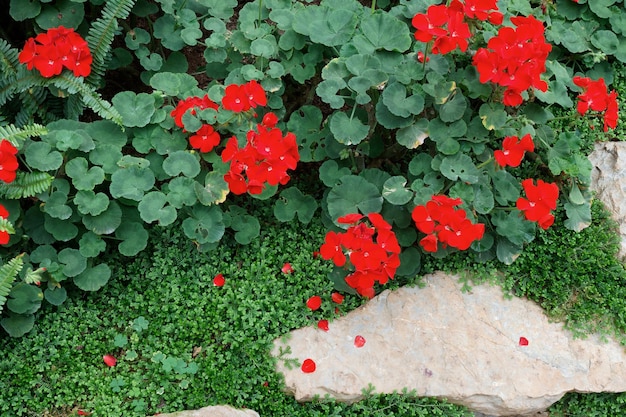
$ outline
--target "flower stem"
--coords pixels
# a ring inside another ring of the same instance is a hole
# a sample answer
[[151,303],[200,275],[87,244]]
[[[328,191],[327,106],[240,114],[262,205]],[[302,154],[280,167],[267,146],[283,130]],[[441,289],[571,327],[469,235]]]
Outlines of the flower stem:
[[376,0],[372,0],[371,13],[374,13],[376,6]]

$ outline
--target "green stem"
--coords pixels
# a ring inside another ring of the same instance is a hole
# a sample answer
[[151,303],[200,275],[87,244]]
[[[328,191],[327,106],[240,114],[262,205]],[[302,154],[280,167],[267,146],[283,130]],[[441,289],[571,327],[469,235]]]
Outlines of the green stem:
[[374,13],[376,6],[376,0],[372,0],[371,13]]
[[489,156],[491,157],[487,160],[478,165],[477,164],[477,169],[481,169],[490,163],[494,160],[494,158],[493,156]]

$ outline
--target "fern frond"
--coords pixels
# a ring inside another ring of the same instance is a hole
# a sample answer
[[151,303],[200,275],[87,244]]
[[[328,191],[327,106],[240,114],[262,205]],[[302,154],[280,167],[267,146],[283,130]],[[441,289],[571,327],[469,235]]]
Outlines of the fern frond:
[[54,177],[47,173],[43,172],[28,172],[18,171],[16,178],[12,183],[0,183],[0,196],[9,199],[18,199],[32,197],[49,189],[54,179]]
[[1,313],[8,296],[12,288],[12,285],[19,273],[23,267],[23,254],[19,255],[0,267],[0,313]]
[[118,19],[125,19],[129,14],[136,1],[137,0],[111,0],[106,2],[100,18],[93,22],[86,39],[93,59],[91,69],[91,73],[86,80],[87,85],[98,86],[107,68],[106,68],[110,55],[113,39],[118,28]]
[[26,67],[20,67],[17,72],[17,74],[9,77],[0,84],[0,106],[4,105],[9,100],[16,94],[26,91],[35,86],[45,86],[49,81],[38,74],[27,70]]
[[82,114],[84,109],[84,105],[80,96],[75,95],[71,95],[65,100],[64,105],[63,114],[64,112],[66,118],[73,120],[78,120]]
[[84,104],[91,109],[102,118],[110,120],[121,126],[123,126],[121,115],[117,111],[110,103],[105,100],[96,92],[94,88],[85,84],[82,78],[78,78],[66,75],[68,73],[64,73],[50,80],[58,88],[66,90],[71,94],[80,94]]
[[19,148],[24,140],[28,138],[33,137],[45,135],[48,133],[48,129],[44,126],[39,124],[34,123],[22,127],[18,127],[11,125],[0,126],[0,139],[5,139],[11,142],[15,146]]
[[3,75],[4,78],[10,74],[16,74],[19,66],[18,51],[16,48],[11,47],[11,45],[3,39],[0,38],[0,71]]

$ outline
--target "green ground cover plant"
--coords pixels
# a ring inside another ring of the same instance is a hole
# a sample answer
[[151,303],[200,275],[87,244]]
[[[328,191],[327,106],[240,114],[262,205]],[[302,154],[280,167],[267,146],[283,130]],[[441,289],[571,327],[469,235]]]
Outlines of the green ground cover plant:
[[[437,269],[466,272],[469,280],[492,278],[514,294],[530,296],[579,335],[597,331],[623,339],[623,266],[616,260],[614,228],[590,192],[591,165],[586,157],[596,141],[622,139],[618,98],[625,96],[626,6],[615,0],[494,1],[377,0],[254,0],[13,0],[0,12],[6,25],[0,31],[0,323],[9,354],[0,369],[14,374],[18,388],[9,385],[5,411],[76,413],[88,406],[97,416],[203,406],[200,387],[213,386],[216,400],[289,415],[341,415],[370,407],[370,415],[408,408],[412,414],[465,411],[447,405],[397,396],[376,397],[351,407],[327,402],[303,407],[279,396],[279,382],[266,351],[270,339],[311,321],[317,297],[345,296],[346,312],[386,288],[417,283],[421,274]],[[169,353],[160,348],[163,338],[179,332],[182,319],[187,327]],[[10,364],[29,355],[38,358],[39,368]],[[47,353],[26,348],[52,342],[61,346]],[[39,388],[50,393],[39,405],[29,398]],[[93,388],[116,395],[94,398],[86,393]],[[237,379],[234,363],[252,365]],[[571,410],[585,406],[585,399],[570,398]],[[146,380],[155,381],[147,397],[140,390]],[[253,250],[262,250],[273,262],[255,257]],[[246,388],[235,394],[231,379]],[[258,387],[259,369],[269,376]],[[88,333],[97,340],[77,342]]]

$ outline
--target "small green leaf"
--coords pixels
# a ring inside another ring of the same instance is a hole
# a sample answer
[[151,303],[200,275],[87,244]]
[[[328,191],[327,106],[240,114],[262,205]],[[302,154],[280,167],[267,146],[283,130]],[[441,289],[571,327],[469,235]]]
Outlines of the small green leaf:
[[467,100],[461,92],[460,89],[456,89],[454,94],[446,102],[442,104],[439,110],[439,116],[441,120],[448,123],[456,121],[462,118],[467,108],[468,102]]
[[496,228],[496,232],[501,236],[506,237],[512,244],[520,246],[533,240],[535,236],[536,224],[524,219],[520,212],[516,211],[506,213],[499,211],[492,216],[492,222]]
[[351,117],[344,112],[336,112],[331,116],[330,125],[330,130],[337,141],[345,145],[354,145],[359,143],[366,138],[369,131],[369,126],[363,123],[355,116]]
[[118,249],[121,254],[125,256],[134,256],[146,248],[148,240],[148,233],[144,228],[142,224],[138,222],[123,222],[116,230],[115,237],[123,241],[118,244]]
[[106,249],[106,243],[101,236],[94,233],[90,231],[83,233],[79,242],[79,251],[83,257],[92,258],[97,256]]
[[115,95],[112,99],[112,104],[122,117],[124,126],[131,127],[139,127],[146,126],[149,122],[156,109],[155,97],[151,94],[143,93],[136,94],[131,91],[124,91]]
[[59,0],[54,2],[54,4],[47,4],[43,6],[41,11],[35,20],[38,26],[45,30],[61,26],[68,28],[77,28],[84,19],[85,13],[83,4],[70,1],[71,0]]
[[589,202],[578,205],[568,202],[564,204],[567,216],[567,218],[564,223],[567,229],[579,232],[590,225],[592,221],[591,210],[591,206]]
[[382,208],[383,199],[377,187],[360,176],[351,175],[342,177],[339,184],[333,187],[329,193],[327,199],[328,209],[330,217],[335,221],[340,217],[348,214],[360,212],[365,215],[374,212],[379,212]]
[[189,74],[183,73],[159,72],[152,76],[150,80],[150,84],[154,89],[163,91],[166,94],[170,96],[184,96],[189,94],[197,88],[197,80]]
[[51,145],[45,142],[32,142],[26,149],[24,153],[27,163],[31,168],[42,171],[53,171],[59,168],[63,162],[63,157],[60,152],[52,149]]
[[18,314],[31,314],[38,310],[44,297],[42,292],[37,286],[23,284],[21,285],[16,285],[11,289],[6,305],[9,310]]
[[111,275],[111,271],[107,264],[99,264],[95,266],[87,269],[73,279],[76,286],[84,291],[96,291],[103,287],[109,280]]
[[405,23],[388,13],[377,11],[375,13],[367,14],[360,23],[358,32],[353,41],[357,49],[362,53],[372,53],[376,50],[383,49],[389,51],[404,52],[410,48],[412,42],[408,27]]
[[157,191],[153,191],[146,194],[138,204],[138,210],[142,219],[147,223],[158,221],[159,226],[165,226],[169,225],[175,221],[177,216],[177,212],[175,208],[167,204],[167,197],[161,192]]
[[55,239],[59,241],[66,242],[71,240],[75,238],[78,234],[78,228],[74,224],[67,220],[63,220],[52,217],[48,215],[44,215],[44,227],[46,231],[52,235]]
[[68,277],[75,277],[86,269],[86,258],[81,254],[79,250],[71,248],[65,248],[58,253],[58,260],[63,266],[63,274]]
[[128,338],[126,335],[122,334],[117,334],[115,337],[113,342],[116,347],[118,347],[122,348],[128,344]]
[[82,221],[85,227],[96,234],[100,235],[104,235],[113,233],[121,223],[122,213],[121,209],[116,201],[110,201],[109,207],[102,213],[96,216],[86,215],[83,216]]
[[166,157],[163,163],[163,170],[169,175],[173,177],[183,174],[188,177],[193,178],[199,174],[201,169],[197,154],[193,154],[187,151],[175,151]]
[[43,211],[48,214],[52,217],[63,220],[69,219],[72,214],[72,209],[67,204],[67,195],[63,192],[59,191],[55,191],[48,197],[43,206]]
[[473,206],[477,213],[482,214],[486,214],[492,211],[495,205],[494,196],[492,191],[490,187],[486,185],[481,183],[482,184],[475,184],[473,187],[474,193]]
[[407,98],[407,92],[405,86],[397,82],[392,82],[385,87],[382,94],[382,100],[391,113],[397,116],[405,118],[414,115],[420,114],[424,108],[424,98],[420,95],[412,95]]
[[88,163],[86,159],[81,157],[74,158],[67,162],[65,169],[66,173],[72,180],[74,187],[78,190],[93,190],[95,186],[101,184],[105,178],[104,170],[98,166],[94,166],[88,169]]
[[97,194],[90,190],[86,191],[77,191],[74,201],[80,213],[95,216],[99,215],[107,209],[109,205],[109,199],[106,194],[99,192]]
[[44,292],[44,297],[49,303],[53,305],[58,306],[64,303],[67,298],[67,292],[65,288],[61,287],[57,288],[56,286],[51,288],[47,288]]
[[186,236],[201,244],[218,242],[224,234],[225,230],[225,226],[223,222],[223,213],[219,207],[215,206],[210,207],[200,206],[195,206],[192,211],[191,215],[183,221],[183,230]]
[[269,35],[265,37],[253,40],[250,46],[252,55],[258,56],[269,59],[273,57],[277,54],[278,50],[278,46],[276,40],[273,35]]
[[239,244],[246,245],[260,235],[260,222],[254,217],[246,214],[233,216],[235,217],[231,219],[231,227],[235,232],[234,238]]
[[194,183],[194,190],[199,202],[204,205],[207,206],[224,202],[229,192],[229,188],[221,173],[214,171],[208,173],[205,179],[205,185],[203,186],[197,182]]
[[496,130],[502,128],[505,124],[508,119],[508,117],[503,105],[499,103],[495,103],[489,102],[490,103],[485,103],[480,107],[479,112],[480,118],[484,127],[488,130]]
[[414,149],[422,145],[425,140],[429,136],[428,129],[429,124],[427,119],[419,119],[418,121],[408,126],[399,129],[396,133],[396,139],[398,143],[409,149]]
[[518,258],[521,253],[523,249],[523,245],[518,245],[513,243],[505,237],[498,236],[496,242],[496,253],[498,260],[506,265],[510,265]]
[[462,181],[472,184],[478,182],[480,173],[469,156],[462,153],[460,153],[453,156],[444,157],[441,163],[440,170],[443,175],[449,179],[455,181],[459,179]]
[[323,183],[328,187],[332,187],[340,183],[340,178],[347,175],[351,174],[350,168],[344,167],[340,168],[335,160],[329,159],[322,164],[319,169],[319,176]]
[[32,314],[25,315],[17,314],[10,314],[9,316],[4,318],[0,320],[0,324],[8,334],[12,337],[21,337],[31,331],[34,326],[34,315]]
[[413,199],[414,193],[410,190],[405,187],[407,183],[406,177],[398,176],[394,176],[385,181],[383,188],[382,195],[389,203],[396,205],[403,205],[407,203]]
[[113,198],[124,198],[139,201],[143,198],[145,192],[151,189],[155,183],[155,177],[153,171],[148,168],[142,168],[131,166],[132,167],[116,170],[111,177],[110,191]]
[[399,254],[400,260],[400,265],[396,271],[396,275],[400,276],[411,277],[415,277],[419,272],[421,268],[421,256],[420,252],[416,247],[412,246],[405,249]]
[[36,17],[40,14],[41,6],[39,0],[11,0],[9,6],[9,13],[12,18],[17,21],[23,21],[27,19],[31,19]]
[[300,222],[307,225],[312,219],[315,212],[318,206],[317,201],[311,196],[303,194],[297,187],[291,187],[284,190],[280,193],[280,197],[276,201],[274,208],[274,214],[277,219],[282,222],[287,222],[292,220],[297,215]]

